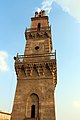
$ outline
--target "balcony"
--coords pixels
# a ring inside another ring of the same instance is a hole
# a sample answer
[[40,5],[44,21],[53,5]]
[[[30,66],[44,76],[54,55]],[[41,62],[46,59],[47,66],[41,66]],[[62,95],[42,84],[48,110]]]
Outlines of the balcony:
[[25,33],[28,32],[33,32],[46,31],[51,31],[51,26],[46,26],[46,27],[34,28],[26,28]]
[[[35,80],[40,78],[42,79],[46,78],[49,79],[53,77],[53,73],[54,75],[54,84],[56,87],[57,81],[57,75],[56,60],[56,50],[54,53],[48,54],[41,54],[25,55],[18,55],[18,53],[16,57],[14,57],[15,61],[15,68],[18,79],[22,79],[21,78],[23,79],[23,78],[22,74],[21,77],[19,73],[22,71],[26,74],[24,74],[24,79],[26,79],[27,77],[27,80],[31,79],[35,79]],[[32,118],[27,118],[24,120],[39,120],[35,118],[36,119]]]
[[42,39],[49,38],[51,39],[51,26],[47,26],[47,27],[33,28],[26,28],[25,32],[25,36],[26,40],[33,39],[40,39],[44,38]]
[[34,63],[43,62],[47,62],[54,61],[55,63],[56,59],[56,51],[53,53],[39,54],[23,55],[18,55],[18,53],[16,57],[14,57],[15,62],[20,63],[25,63],[25,62],[29,63],[33,63],[36,62]]

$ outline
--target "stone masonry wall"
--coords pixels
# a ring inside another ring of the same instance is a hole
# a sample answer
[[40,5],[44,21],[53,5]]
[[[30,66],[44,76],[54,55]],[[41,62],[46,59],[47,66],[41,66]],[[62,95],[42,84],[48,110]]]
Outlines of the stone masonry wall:
[[33,93],[37,94],[39,98],[39,114],[40,120],[55,120],[55,114],[54,116],[55,111],[54,104],[54,93],[53,88],[54,90],[53,81],[52,79],[45,79],[47,80],[43,79],[45,80],[41,79],[43,80],[18,80],[17,88],[15,98],[13,110],[13,114],[12,115],[11,120],[22,120],[26,117],[30,117],[29,118],[32,116],[26,116],[26,110],[27,100],[29,96]]

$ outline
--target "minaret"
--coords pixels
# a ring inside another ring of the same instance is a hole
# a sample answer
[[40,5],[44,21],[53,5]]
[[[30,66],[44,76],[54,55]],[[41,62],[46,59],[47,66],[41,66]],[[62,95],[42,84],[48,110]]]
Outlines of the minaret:
[[16,90],[13,107],[11,118],[11,120],[56,120],[55,115],[55,102],[54,93],[57,82],[57,74],[56,55],[56,50],[53,54],[52,51],[52,45],[51,26],[50,27],[49,24],[48,16],[46,16],[46,14],[44,10],[42,12],[42,10],[38,13],[39,12],[35,12],[35,16],[31,18],[31,24],[29,29],[27,28],[26,27],[25,33],[26,43],[25,48],[24,55],[18,55],[18,53],[16,57],[14,57],[15,61],[15,69],[17,77],[17,85]]

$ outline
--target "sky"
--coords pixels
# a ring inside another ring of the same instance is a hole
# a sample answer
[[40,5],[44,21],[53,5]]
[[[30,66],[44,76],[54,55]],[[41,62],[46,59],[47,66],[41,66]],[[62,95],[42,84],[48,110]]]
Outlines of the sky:
[[53,47],[53,51],[56,50],[57,54],[57,85],[55,91],[55,104],[56,116],[56,120],[80,120],[80,52],[80,4],[80,0],[33,0],[35,1],[29,0],[30,1],[24,0],[25,1],[19,0],[13,0],[15,1],[10,0],[4,1],[5,0],[0,0],[0,111],[11,113],[12,109],[13,102],[17,83],[15,70],[14,67],[14,56],[18,53],[22,55],[23,53],[24,55],[25,44],[26,42],[24,34],[26,27],[30,28],[30,18],[34,16],[35,11],[39,11],[41,9],[45,9],[49,17],[49,21],[51,26],[52,36]]

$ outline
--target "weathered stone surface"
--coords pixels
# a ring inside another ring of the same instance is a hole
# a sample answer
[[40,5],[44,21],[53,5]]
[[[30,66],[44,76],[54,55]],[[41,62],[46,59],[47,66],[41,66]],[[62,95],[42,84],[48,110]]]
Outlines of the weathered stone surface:
[[11,115],[9,113],[1,112],[0,113],[0,120],[10,120]]

